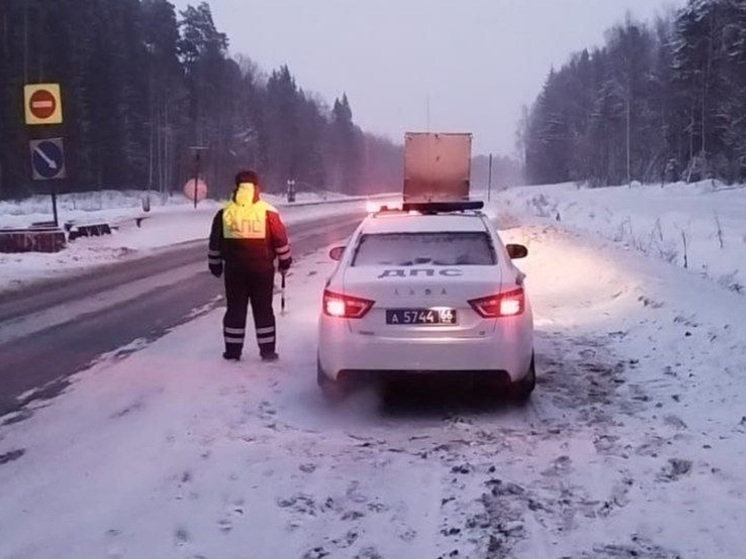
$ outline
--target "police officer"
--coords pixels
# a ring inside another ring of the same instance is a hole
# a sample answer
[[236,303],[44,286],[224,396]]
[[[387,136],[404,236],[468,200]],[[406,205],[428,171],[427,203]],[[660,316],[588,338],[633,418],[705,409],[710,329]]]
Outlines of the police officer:
[[231,201],[215,215],[210,236],[208,262],[210,271],[216,278],[224,274],[227,309],[223,320],[225,347],[224,358],[228,360],[239,360],[243,349],[246,328],[247,304],[251,303],[257,340],[261,357],[265,361],[277,360],[275,319],[272,306],[275,268],[273,263],[277,257],[280,274],[286,274],[292,262],[286,230],[278,212],[274,207],[260,199],[260,180],[258,174],[251,170],[238,172],[235,179],[236,186]]

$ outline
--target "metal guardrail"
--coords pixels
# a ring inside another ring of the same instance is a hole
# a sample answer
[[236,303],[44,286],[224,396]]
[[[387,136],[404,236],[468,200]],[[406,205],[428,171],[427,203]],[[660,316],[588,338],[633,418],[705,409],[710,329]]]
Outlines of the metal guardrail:
[[278,203],[277,206],[285,208],[296,207],[313,206],[339,204],[358,202],[365,202],[369,200],[388,199],[394,198],[401,199],[402,195],[401,193],[388,193],[386,194],[378,194],[370,196],[362,196],[352,197],[330,200],[320,200],[309,202],[288,202]]

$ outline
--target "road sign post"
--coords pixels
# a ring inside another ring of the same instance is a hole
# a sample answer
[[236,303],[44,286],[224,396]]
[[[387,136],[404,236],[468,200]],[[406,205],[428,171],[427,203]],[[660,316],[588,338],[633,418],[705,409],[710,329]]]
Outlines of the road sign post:
[[53,219],[55,227],[59,227],[58,213],[57,204],[57,194],[56,183],[52,183],[52,194],[51,192],[52,199],[53,215]]
[[196,210],[199,197],[198,194],[201,161],[201,152],[207,150],[208,148],[204,146],[190,146],[190,150],[194,151],[195,161],[195,172],[193,180],[193,190],[194,193],[193,198],[194,207]]
[[197,192],[200,173],[200,151],[195,151],[196,166],[194,180],[194,190],[195,194],[193,198],[194,208],[196,209],[198,201],[198,197]]
[[[58,125],[63,123],[62,101],[60,84],[55,83],[24,84],[24,111],[25,123],[30,126]],[[41,181],[62,179],[66,178],[63,138],[49,138],[29,141],[32,179]],[[52,181],[51,192],[55,227],[59,226],[57,208],[57,192],[56,183]]]
[[[49,138],[51,139],[33,140],[29,142],[32,179],[42,181],[62,179],[66,177],[66,172],[64,152],[64,144],[62,138]],[[57,207],[57,194],[56,183],[52,182],[52,202],[55,227],[59,225]]]

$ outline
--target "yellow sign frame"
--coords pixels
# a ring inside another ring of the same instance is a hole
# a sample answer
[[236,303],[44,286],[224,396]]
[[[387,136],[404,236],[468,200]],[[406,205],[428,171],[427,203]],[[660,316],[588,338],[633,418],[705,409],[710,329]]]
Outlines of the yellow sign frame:
[[[44,83],[42,84],[28,84],[24,86],[24,104],[25,120],[27,125],[38,125],[63,124],[62,102],[60,84],[56,83]],[[55,104],[53,112],[47,117],[41,118],[34,115],[31,110],[31,98],[37,92],[44,90],[48,92],[52,95]]]

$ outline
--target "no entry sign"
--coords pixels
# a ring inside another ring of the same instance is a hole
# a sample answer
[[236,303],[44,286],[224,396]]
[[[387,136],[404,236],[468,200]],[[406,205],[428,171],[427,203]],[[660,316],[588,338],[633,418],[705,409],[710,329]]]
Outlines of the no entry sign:
[[26,124],[31,125],[60,124],[63,122],[61,97],[59,84],[34,84],[24,86],[25,114]]
[[48,119],[55,111],[57,103],[55,97],[47,90],[37,90],[31,96],[29,105],[30,111],[35,118],[40,119]]

